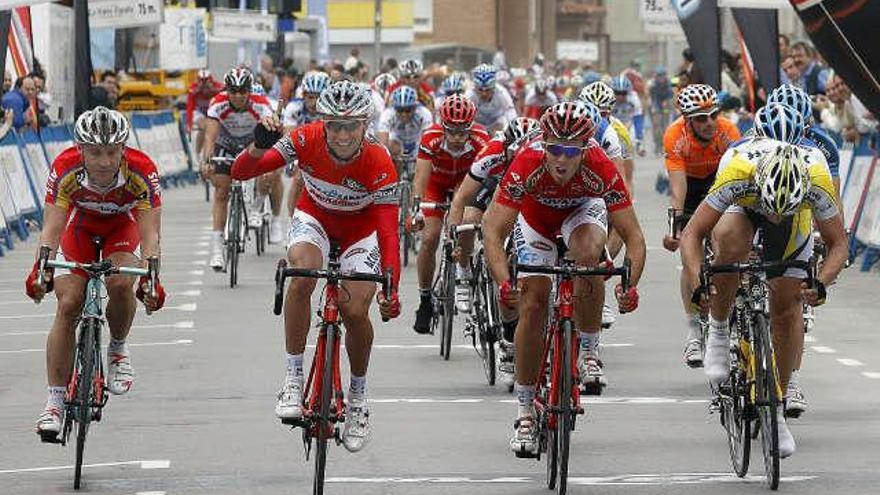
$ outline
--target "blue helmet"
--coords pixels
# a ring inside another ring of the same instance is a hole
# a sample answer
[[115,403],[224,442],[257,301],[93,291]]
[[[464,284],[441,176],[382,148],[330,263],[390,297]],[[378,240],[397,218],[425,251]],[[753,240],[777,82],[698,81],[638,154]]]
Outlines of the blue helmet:
[[391,93],[391,99],[392,105],[395,109],[408,108],[415,106],[418,100],[418,96],[416,90],[409,86],[401,85]]
[[460,93],[464,91],[465,83],[465,75],[460,72],[454,72],[446,77],[441,84],[441,90],[444,95],[447,95],[455,93]]
[[256,95],[265,96],[266,94],[265,87],[261,84],[256,82],[252,84],[252,88],[251,90],[252,94]]
[[624,75],[620,75],[612,79],[611,84],[612,89],[616,93],[622,93],[624,92],[629,93],[633,89],[631,81]]
[[777,103],[789,106],[799,113],[803,119],[805,125],[812,123],[812,104],[809,95],[802,89],[789,84],[783,84],[772,91],[767,100],[767,104]]
[[598,107],[594,104],[590,102],[580,99],[581,103],[582,103],[587,107],[590,120],[594,122],[597,127],[604,119]]
[[589,85],[593,83],[601,80],[601,75],[597,72],[591,70],[584,72],[582,76],[584,85]]
[[497,70],[493,65],[487,64],[480,64],[471,71],[472,78],[476,87],[479,88],[494,87],[496,83],[496,78]]
[[329,87],[331,80],[329,74],[319,71],[311,71],[306,73],[302,81],[302,93],[319,94]]
[[777,103],[770,103],[756,111],[754,122],[754,131],[756,135],[765,137],[795,145],[799,144],[804,135],[804,121],[802,117],[796,110],[789,106]]

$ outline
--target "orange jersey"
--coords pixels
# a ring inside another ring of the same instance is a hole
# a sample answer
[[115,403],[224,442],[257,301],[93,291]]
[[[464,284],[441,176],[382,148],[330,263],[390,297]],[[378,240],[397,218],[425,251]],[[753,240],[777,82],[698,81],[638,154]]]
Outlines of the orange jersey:
[[707,143],[697,139],[683,117],[680,117],[667,128],[663,138],[665,155],[665,164],[668,171],[684,171],[688,177],[703,179],[710,177],[716,173],[720,159],[731,144],[741,138],[738,128],[730,121],[721,116],[717,118],[718,129],[712,141]]

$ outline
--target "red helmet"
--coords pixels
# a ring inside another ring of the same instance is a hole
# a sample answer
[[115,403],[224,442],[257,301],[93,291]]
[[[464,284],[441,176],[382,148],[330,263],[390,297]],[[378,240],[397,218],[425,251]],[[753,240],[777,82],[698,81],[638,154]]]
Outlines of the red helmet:
[[590,117],[591,113],[589,107],[581,101],[570,101],[556,104],[548,108],[540,119],[544,139],[552,137],[563,140],[578,140],[586,142],[594,135],[597,125]]
[[449,125],[454,126],[468,126],[473,123],[476,113],[476,105],[468,98],[460,94],[457,94],[446,97],[443,101],[440,107],[439,112],[441,124],[445,126]]

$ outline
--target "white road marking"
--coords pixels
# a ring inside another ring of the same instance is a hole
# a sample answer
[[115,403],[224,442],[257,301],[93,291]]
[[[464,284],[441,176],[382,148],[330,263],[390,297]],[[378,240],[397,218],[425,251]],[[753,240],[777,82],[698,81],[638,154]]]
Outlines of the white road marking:
[[147,491],[143,492],[137,492],[136,495],[166,495],[166,492],[162,491]]
[[[132,347],[154,347],[159,346],[182,345],[188,345],[193,344],[194,341],[190,339],[178,339],[178,340],[162,342],[132,343],[128,345]],[[0,354],[32,353],[39,352],[44,352],[46,348],[30,348],[26,349],[6,350],[0,350]]]
[[[666,474],[635,474],[604,477],[581,477],[573,476],[568,478],[568,485],[648,486],[690,484],[743,483],[761,483],[765,482],[765,477],[756,475],[739,478],[731,473],[670,473]],[[513,484],[540,483],[544,479],[519,476],[488,478],[480,478],[464,476],[439,476],[433,477],[329,477],[325,480],[329,483],[393,484]],[[782,476],[780,481],[788,483],[814,480],[817,476]]]
[[[162,309],[165,311],[170,310],[177,310],[187,312],[192,312],[196,311],[197,307],[197,303],[187,303],[174,306],[166,306]],[[145,309],[142,305],[140,308],[139,306],[139,311],[145,311]]]
[[187,272],[189,275],[200,276],[204,275],[205,271],[200,269],[196,270],[191,270]]
[[210,242],[206,241],[202,241],[195,244],[199,247],[208,247],[210,244]]
[[23,300],[5,301],[0,302],[0,305],[13,305],[30,304],[34,304],[33,300],[28,299]]
[[817,342],[817,339],[812,335],[808,334],[804,336],[804,342],[807,343],[813,343]]
[[[438,348],[438,344],[374,344],[371,349],[378,349],[382,350],[393,349],[415,350],[422,349],[434,349]],[[604,343],[599,346],[608,348],[615,347],[632,347],[636,344],[630,343],[604,344]],[[458,344],[451,347],[455,349],[473,349],[473,345],[463,344]],[[310,344],[306,347],[315,348],[315,344]]]
[[47,317],[54,316],[54,313],[46,313],[42,314],[36,314],[14,315],[6,315],[0,316],[0,319],[22,319],[39,318],[43,318]]
[[855,359],[847,358],[838,358],[837,361],[841,364],[845,366],[852,367],[859,367],[864,366],[864,363]]
[[[133,460],[131,461],[125,461],[89,464],[84,464],[82,468],[109,467],[131,465],[139,465],[143,469],[166,469],[170,467],[170,460]],[[0,470],[0,474],[8,474],[34,472],[39,472],[71,469],[75,466],[69,465],[67,466],[50,466],[30,468],[10,469]]]
[[812,350],[818,353],[827,354],[835,354],[837,351],[834,349],[829,347],[823,346],[811,346],[811,350]]
[[[581,396],[581,403],[587,405],[604,405],[627,404],[649,405],[660,404],[703,404],[711,402],[707,399],[691,399],[664,397],[587,397]],[[507,399],[465,398],[439,398],[417,397],[382,397],[370,399],[370,403],[395,404],[464,404],[497,403],[512,404],[517,403],[516,399]]]
[[130,328],[135,329],[145,329],[164,328],[187,329],[192,329],[195,325],[194,321],[180,321],[175,323],[163,324],[134,325]]
[[204,285],[204,281],[200,280],[194,280],[190,281],[183,285],[194,286],[200,286]]
[[196,297],[197,297],[201,295],[201,290],[186,290],[184,291],[180,291],[172,293],[173,296]]
[[880,379],[880,372],[862,372],[861,374],[866,377],[868,378],[875,379]]
[[205,250],[200,250],[192,253],[193,255],[202,256],[206,256],[210,254],[209,251]]

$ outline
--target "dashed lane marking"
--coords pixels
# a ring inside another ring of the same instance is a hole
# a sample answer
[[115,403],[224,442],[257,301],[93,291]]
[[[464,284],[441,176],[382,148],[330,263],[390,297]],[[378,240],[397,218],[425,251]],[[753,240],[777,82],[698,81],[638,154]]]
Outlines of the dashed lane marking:
[[875,379],[880,379],[880,372],[862,372],[861,374],[866,377],[868,378]]
[[[660,474],[632,474],[603,477],[587,477],[569,476],[568,485],[647,486],[656,486],[690,484],[748,483],[765,483],[765,476],[747,476],[741,479],[731,473],[662,473]],[[543,479],[520,476],[485,478],[462,476],[437,476],[430,477],[330,477],[325,480],[329,483],[352,484],[513,484],[542,483]],[[809,481],[817,478],[815,476],[782,476],[780,481],[787,483]]]
[[834,349],[829,347],[823,346],[811,346],[812,350],[818,353],[825,354],[835,354],[837,351]]
[[[709,399],[693,399],[666,397],[581,397],[581,404],[588,405],[616,405],[623,404],[646,405],[687,404],[701,404],[710,403]],[[469,404],[492,403],[512,404],[517,402],[516,399],[491,399],[472,397],[456,398],[400,397],[370,398],[370,403],[395,404]]]
[[845,366],[852,367],[859,367],[864,366],[864,363],[858,360],[849,358],[840,358],[836,360],[841,364]]
[[[130,343],[129,346],[134,347],[151,347],[162,346],[185,345],[191,345],[194,341],[191,339],[178,339],[173,341],[159,342],[135,343]],[[26,349],[6,350],[0,350],[0,354],[8,354],[29,353],[44,352],[46,348],[30,348]]]

